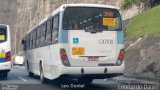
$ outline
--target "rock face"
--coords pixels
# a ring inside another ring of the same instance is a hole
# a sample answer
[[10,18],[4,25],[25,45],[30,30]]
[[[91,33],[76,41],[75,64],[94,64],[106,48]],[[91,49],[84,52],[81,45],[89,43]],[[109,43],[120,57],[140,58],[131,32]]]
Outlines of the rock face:
[[136,5],[133,5],[132,7],[127,10],[124,10],[123,13],[123,17],[122,15],[123,20],[126,20],[131,18],[141,13],[142,13],[143,9]]
[[126,51],[125,60],[126,58],[126,73],[133,74],[138,76],[153,77],[160,77],[160,65],[159,67],[160,63],[160,37],[145,37],[136,44]]

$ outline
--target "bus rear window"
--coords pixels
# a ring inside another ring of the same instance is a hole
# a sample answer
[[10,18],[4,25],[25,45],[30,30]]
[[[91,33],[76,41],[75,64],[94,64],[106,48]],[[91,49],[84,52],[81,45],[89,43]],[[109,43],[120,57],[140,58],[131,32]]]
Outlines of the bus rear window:
[[122,25],[121,24],[121,20],[120,16],[119,11],[115,9],[105,8],[89,7],[69,7],[65,9],[63,17],[63,29],[66,30],[84,30],[88,29],[103,30],[113,31],[117,30],[121,30]]
[[5,28],[0,28],[0,43],[6,41],[6,39],[7,33]]

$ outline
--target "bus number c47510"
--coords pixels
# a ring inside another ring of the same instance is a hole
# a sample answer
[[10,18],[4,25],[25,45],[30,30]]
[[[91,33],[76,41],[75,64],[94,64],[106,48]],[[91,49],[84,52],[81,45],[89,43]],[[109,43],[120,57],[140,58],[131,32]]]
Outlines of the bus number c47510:
[[105,39],[100,39],[99,42],[99,44],[113,44],[113,40]]

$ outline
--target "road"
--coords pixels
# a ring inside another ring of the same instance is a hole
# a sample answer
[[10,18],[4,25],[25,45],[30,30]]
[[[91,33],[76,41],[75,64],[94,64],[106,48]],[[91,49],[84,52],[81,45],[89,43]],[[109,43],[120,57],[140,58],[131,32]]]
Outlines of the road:
[[54,81],[50,81],[46,84],[41,84],[41,83],[38,76],[30,77],[28,75],[27,71],[26,71],[24,66],[13,66],[11,70],[8,75],[8,77],[6,80],[2,79],[0,79],[0,90],[65,90],[63,89],[71,90],[69,89],[78,90],[82,89],[89,90],[160,90],[160,85],[159,83],[151,82],[143,80],[139,80],[130,78],[126,78],[122,76],[116,77],[114,78],[116,79],[96,79],[91,83],[93,84],[80,84],[73,80],[63,79],[64,80],[60,83],[58,83]]
[[117,81],[102,79],[98,79],[94,80],[92,84],[87,85],[83,84],[80,84],[72,80],[65,80],[64,78],[64,82],[59,84],[55,83],[57,82],[50,81],[49,83],[45,84],[41,84],[41,83],[38,76],[33,77],[29,77],[27,71],[26,71],[24,66],[13,66],[11,71],[10,71],[8,75],[8,79],[6,80],[1,79],[0,81],[1,87],[0,85],[0,90],[54,90],[71,89],[85,89],[89,90],[87,89],[94,90],[117,90],[118,88],[119,83],[115,82]]

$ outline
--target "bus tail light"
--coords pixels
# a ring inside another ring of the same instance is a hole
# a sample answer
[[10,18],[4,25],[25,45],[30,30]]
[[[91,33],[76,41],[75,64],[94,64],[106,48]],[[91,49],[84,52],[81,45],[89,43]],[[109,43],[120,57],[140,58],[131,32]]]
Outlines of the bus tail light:
[[118,59],[117,60],[116,65],[121,65],[124,59],[124,49],[121,49],[119,53]]
[[60,55],[63,65],[67,66],[71,66],[70,65],[66,52],[64,48],[63,48],[61,49],[60,50]]
[[62,55],[61,58],[63,60],[67,60],[67,56],[66,55]]
[[6,61],[11,61],[11,52],[10,51],[6,53],[6,58],[5,56]]

